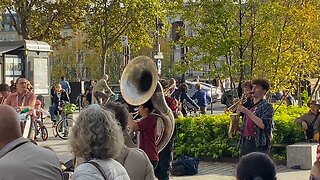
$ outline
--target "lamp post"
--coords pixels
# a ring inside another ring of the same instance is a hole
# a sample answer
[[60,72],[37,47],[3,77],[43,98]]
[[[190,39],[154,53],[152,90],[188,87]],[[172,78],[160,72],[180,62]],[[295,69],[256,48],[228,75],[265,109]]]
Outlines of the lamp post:
[[158,74],[160,77],[161,73],[161,61],[163,58],[163,53],[161,52],[160,43],[160,37],[159,33],[160,29],[162,29],[164,25],[159,19],[160,18],[156,17],[156,30],[154,34],[154,41],[155,39],[154,44],[154,56],[153,56],[156,61],[156,63],[158,71]]

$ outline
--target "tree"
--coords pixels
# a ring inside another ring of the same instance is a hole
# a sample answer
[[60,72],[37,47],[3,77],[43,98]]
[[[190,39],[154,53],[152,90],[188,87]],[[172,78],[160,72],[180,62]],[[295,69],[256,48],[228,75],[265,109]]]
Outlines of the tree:
[[[75,32],[83,26],[84,18],[86,14],[85,8],[89,5],[87,0],[59,0],[55,1],[47,0],[4,0],[0,2],[0,7],[5,7],[5,13],[9,13],[14,23],[14,26],[18,34],[22,36],[23,39],[29,39],[34,40],[45,41],[50,43],[54,46],[64,44],[72,37],[64,37],[61,32],[63,28],[67,27],[72,28]],[[14,17],[15,12],[18,16],[18,19]]]
[[314,74],[319,68],[319,53],[320,47],[319,42],[320,38],[319,25],[319,20],[320,16],[319,11],[320,3],[317,1],[306,1],[300,2],[287,0],[285,1],[274,1],[263,5],[259,12],[259,24],[261,24],[257,29],[257,43],[258,49],[256,54],[257,56],[254,73],[257,76],[262,76],[267,78],[272,82],[274,90],[281,90],[289,93],[293,88],[297,90],[301,88],[298,85],[305,74]]
[[[181,15],[189,27],[193,29],[194,33],[193,37],[186,37],[179,43],[183,43],[190,47],[192,51],[188,53],[189,61],[195,64],[205,63],[210,64],[215,67],[213,73],[219,74],[222,78],[227,77],[234,78],[240,81],[247,78],[262,77],[269,79],[272,84],[272,91],[287,91],[293,88],[298,89],[297,85],[301,80],[305,74],[315,74],[319,68],[319,16],[320,2],[315,0],[304,1],[278,0],[269,1],[261,0],[248,0],[244,3],[240,0],[235,2],[231,0],[220,1],[216,0],[204,0],[202,1],[188,1],[188,3],[184,8],[186,11]],[[194,62],[195,59],[200,61]]]
[[165,6],[160,1],[154,0],[150,0],[146,1],[142,0],[126,0],[119,2],[120,1],[104,0],[91,1],[88,12],[86,30],[87,36],[87,42],[89,46],[93,48],[97,47],[101,47],[101,63],[100,61],[101,66],[100,71],[101,75],[105,73],[107,66],[106,67],[107,60],[108,51],[118,42],[120,42],[120,37],[123,35],[127,35],[132,48],[133,49],[139,50],[140,47],[148,45],[150,46],[152,42],[152,38],[150,36],[150,31],[155,29],[155,21],[158,16],[164,23],[166,16]]

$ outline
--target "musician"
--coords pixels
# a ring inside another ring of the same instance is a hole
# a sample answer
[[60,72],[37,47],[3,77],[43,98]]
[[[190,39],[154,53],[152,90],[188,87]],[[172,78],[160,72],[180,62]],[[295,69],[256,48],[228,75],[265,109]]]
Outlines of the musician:
[[135,131],[139,130],[140,131],[139,142],[139,148],[143,150],[147,155],[150,161],[154,168],[154,170],[157,166],[159,160],[156,142],[157,129],[156,127],[157,123],[157,119],[156,116],[152,115],[151,113],[154,109],[153,105],[150,99],[147,102],[139,106],[139,111],[138,109],[139,114],[143,117],[143,119],[139,121],[135,121],[131,118],[128,119],[128,124],[131,130]]
[[[170,179],[169,174],[170,165],[173,159],[172,155],[173,155],[172,151],[173,151],[175,132],[174,130],[174,132],[168,143],[165,147],[159,154],[159,162],[155,170],[155,175],[158,179],[159,180],[168,180]],[[168,106],[171,110],[173,113],[175,118],[177,118],[178,104],[177,100],[172,97],[170,97],[172,90],[173,89],[175,89],[175,82],[174,78],[169,80],[161,80],[160,82],[163,88],[165,99]]]
[[[296,123],[301,124],[302,127],[306,135],[307,140],[311,141],[316,140],[317,142],[318,138],[314,136],[319,133],[320,122],[320,118],[319,113],[320,115],[319,109],[320,111],[320,105],[319,101],[313,100],[309,102],[307,104],[310,109],[310,111],[302,116],[296,120]],[[307,133],[307,129],[309,132],[313,131],[313,133]]]
[[252,83],[251,81],[245,81],[241,84],[242,90],[246,99],[244,103],[243,102],[243,106],[248,108],[249,107],[253,104],[253,100]]
[[238,111],[244,113],[244,118],[241,132],[240,147],[240,155],[242,156],[251,152],[257,152],[270,153],[270,143],[272,136],[271,134],[273,126],[273,120],[274,110],[271,104],[264,99],[264,95],[266,94],[269,89],[269,84],[267,80],[262,78],[252,80],[253,104],[247,108],[242,105],[238,106]]

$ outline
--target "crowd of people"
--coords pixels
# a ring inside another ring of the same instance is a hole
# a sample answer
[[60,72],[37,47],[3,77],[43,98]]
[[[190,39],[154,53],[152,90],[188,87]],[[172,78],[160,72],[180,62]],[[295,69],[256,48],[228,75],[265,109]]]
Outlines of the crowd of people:
[[[97,105],[93,103],[81,111],[70,133],[69,142],[70,151],[75,158],[73,179],[80,180],[100,179],[137,180],[151,180],[155,179],[164,180],[170,180],[170,165],[173,159],[174,133],[162,151],[158,153],[157,140],[157,117],[154,113],[154,105],[151,99],[138,106],[138,113],[141,118],[136,121],[129,111],[127,104],[109,102],[110,95],[114,94],[107,84],[108,75],[104,75],[90,90],[91,96],[95,96],[99,101]],[[0,179],[7,179],[63,179],[63,175],[59,161],[55,153],[50,149],[41,147],[22,137],[21,124],[17,114],[26,107],[44,112],[32,91],[30,82],[25,78],[18,78],[12,85],[0,84],[1,101],[0,110],[0,156]],[[264,98],[270,87],[269,82],[265,79],[259,78],[243,82],[241,87],[246,99],[245,103],[237,106],[237,112],[243,120],[240,130],[240,159],[235,176],[239,180],[259,179],[268,180],[276,180],[276,166],[270,158],[270,152],[272,137],[274,108]],[[178,88],[174,79],[160,80],[166,103],[175,118],[187,115],[186,103],[188,102],[204,115],[207,104],[211,101],[210,96],[203,91],[199,82],[196,86],[197,91],[191,98],[187,93],[188,87],[185,83],[181,83]],[[54,114],[61,109],[61,102],[70,100],[71,87],[63,76],[60,83],[55,84],[52,93],[52,103],[49,109],[51,120],[55,123]],[[311,108],[309,113],[297,120],[307,132],[310,125],[313,130],[313,136],[319,132],[317,128],[320,122],[318,119],[320,104],[314,100],[307,104]],[[320,178],[320,171],[319,160],[316,161],[309,178]],[[133,131],[139,131],[138,140],[134,143],[128,132],[128,128]],[[30,139],[34,139],[31,135]]]

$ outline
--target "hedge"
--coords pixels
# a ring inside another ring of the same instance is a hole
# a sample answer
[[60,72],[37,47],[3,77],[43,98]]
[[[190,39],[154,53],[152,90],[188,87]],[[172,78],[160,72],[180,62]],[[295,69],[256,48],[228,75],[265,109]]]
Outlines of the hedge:
[[[239,150],[236,144],[239,138],[239,137],[229,140],[228,137],[229,116],[224,114],[219,115],[204,115],[200,117],[187,117],[176,119],[176,129],[174,153],[175,157],[186,155],[198,158],[216,160],[224,158],[237,157],[239,156]],[[300,142],[304,140],[303,131],[300,126],[295,123],[295,119],[308,112],[308,107],[288,106],[281,105],[276,111],[274,117],[275,128],[273,132],[273,144],[292,144],[296,142]],[[277,158],[282,159],[285,157],[285,151],[275,152],[273,153]]]

